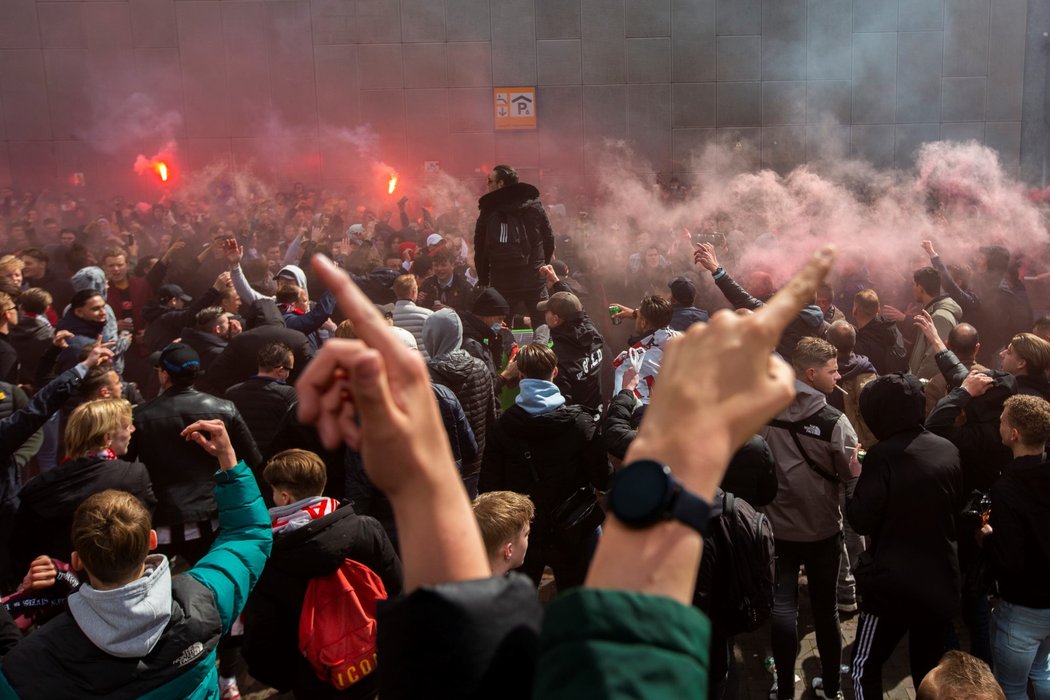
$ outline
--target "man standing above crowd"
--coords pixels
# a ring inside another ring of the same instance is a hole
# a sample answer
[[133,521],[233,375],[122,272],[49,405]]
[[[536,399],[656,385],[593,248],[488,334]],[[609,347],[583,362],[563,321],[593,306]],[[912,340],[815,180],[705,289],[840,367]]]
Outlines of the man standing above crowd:
[[[539,200],[539,190],[532,185],[520,182],[516,170],[509,165],[497,165],[488,176],[488,193],[479,199],[480,213],[475,226],[474,249],[479,285],[483,287],[494,286],[509,303],[512,315],[523,305],[525,315],[532,315],[537,303],[546,297],[544,281],[539,272],[540,267],[551,262],[554,252],[554,238],[552,228],[545,210]],[[533,328],[539,325],[534,319]]]
[[879,297],[873,289],[863,289],[855,294],[852,310],[853,323],[857,330],[854,352],[869,358],[879,374],[883,375],[906,369],[906,352],[902,335],[893,321],[882,317]]
[[819,653],[823,672],[818,697],[841,698],[839,673],[842,645],[837,606],[837,585],[842,544],[842,514],[840,510],[840,485],[853,476],[857,443],[856,434],[845,415],[826,404],[826,394],[833,391],[839,378],[836,349],[827,341],[805,336],[796,345],[791,359],[796,375],[796,395],[791,404],[761,431],[773,452],[777,469],[778,491],[775,500],[763,509],[773,525],[777,558],[776,587],[772,615],[772,650],[778,672],[778,698],[794,698],[793,674],[798,653],[798,579],[801,566],[805,566]]
[[[913,287],[916,301],[932,316],[933,322],[941,338],[947,337],[951,330],[962,320],[962,308],[946,294],[941,293],[941,275],[933,267],[923,267],[913,273]],[[925,336],[920,333],[916,338],[909,360],[908,370],[921,379],[930,379],[938,374],[938,368],[935,359],[936,350],[929,344]]]

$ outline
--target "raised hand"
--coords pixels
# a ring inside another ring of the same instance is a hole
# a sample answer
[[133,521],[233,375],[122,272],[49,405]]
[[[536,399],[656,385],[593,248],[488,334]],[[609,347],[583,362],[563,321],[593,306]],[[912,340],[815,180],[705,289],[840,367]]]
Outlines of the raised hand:
[[198,420],[181,431],[181,436],[189,441],[195,442],[211,455],[218,458],[220,469],[224,471],[234,467],[238,462],[225,425],[221,419]]

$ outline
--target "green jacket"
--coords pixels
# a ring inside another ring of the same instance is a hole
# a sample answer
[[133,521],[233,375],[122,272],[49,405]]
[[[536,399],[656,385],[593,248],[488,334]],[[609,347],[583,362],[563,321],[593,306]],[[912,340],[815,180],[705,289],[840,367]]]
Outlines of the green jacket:
[[209,552],[186,574],[172,578],[172,617],[149,653],[140,658],[121,658],[107,653],[91,642],[67,611],[18,644],[3,658],[0,679],[0,699],[74,697],[219,699],[216,659],[218,641],[244,608],[248,596],[263,570],[273,541],[268,513],[251,470],[242,462],[232,469],[215,474],[220,531]]
[[665,597],[611,590],[579,588],[562,595],[547,608],[540,640],[540,654],[532,695],[545,700],[595,698],[636,698],[676,700],[706,696],[710,641],[710,624],[704,613]]

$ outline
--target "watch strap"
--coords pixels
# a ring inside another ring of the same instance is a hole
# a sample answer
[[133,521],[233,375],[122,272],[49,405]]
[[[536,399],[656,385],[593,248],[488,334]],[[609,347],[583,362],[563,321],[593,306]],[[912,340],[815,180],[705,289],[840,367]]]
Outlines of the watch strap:
[[671,518],[675,519],[689,526],[706,538],[708,534],[711,517],[711,506],[703,499],[690,491],[679,481],[675,478],[676,495],[671,505],[669,514]]

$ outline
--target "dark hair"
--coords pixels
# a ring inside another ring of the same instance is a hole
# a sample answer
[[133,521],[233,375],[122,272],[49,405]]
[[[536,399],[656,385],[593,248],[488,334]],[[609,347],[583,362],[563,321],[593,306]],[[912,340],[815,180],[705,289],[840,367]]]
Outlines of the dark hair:
[[936,296],[940,293],[941,285],[941,279],[940,274],[934,267],[924,267],[917,270],[913,273],[913,281],[922,288],[926,294],[932,297]]
[[493,171],[496,181],[505,185],[515,184],[519,182],[519,177],[517,172],[513,167],[503,164],[494,166]]
[[259,351],[257,357],[258,368],[263,371],[273,371],[282,366],[288,358],[293,353],[290,347],[282,343],[271,343],[262,347]]
[[49,255],[41,249],[33,247],[29,247],[22,250],[19,254],[20,257],[31,257],[39,261],[46,263],[49,261]]
[[642,299],[639,309],[639,313],[643,319],[645,319],[651,329],[658,329],[667,327],[671,322],[673,315],[673,308],[671,302],[662,296],[652,295]]
[[1007,248],[999,245],[989,245],[981,248],[980,251],[984,258],[988,271],[1000,274],[1005,274],[1009,268],[1010,262],[1010,254]]
[[298,302],[301,289],[296,285],[287,284],[282,286],[276,291],[275,301],[279,304],[288,304]]
[[441,250],[432,255],[432,264],[441,263],[454,264],[455,260],[454,254],[448,250]]
[[215,306],[202,309],[195,316],[196,329],[202,331],[208,331],[217,325],[218,320],[226,313],[221,307]]
[[79,391],[82,396],[89,399],[95,397],[96,393],[109,385],[109,374],[114,371],[112,365],[108,364],[98,365],[89,370],[82,381],[79,387]]
[[521,347],[516,357],[517,365],[523,377],[531,379],[548,379],[553,373],[557,365],[557,357],[551,349],[542,343],[530,343]]
[[70,308],[75,309],[82,308],[91,299],[95,297],[102,297],[101,293],[92,288],[88,288],[76,292],[72,297],[70,303]]

